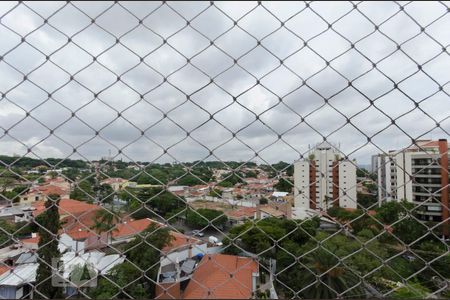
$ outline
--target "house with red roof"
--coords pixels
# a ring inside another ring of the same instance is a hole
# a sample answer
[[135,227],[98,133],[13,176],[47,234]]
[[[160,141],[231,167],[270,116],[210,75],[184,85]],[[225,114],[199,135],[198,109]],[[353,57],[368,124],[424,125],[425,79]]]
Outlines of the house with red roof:
[[168,281],[158,283],[156,290],[156,298],[161,299],[177,298],[180,299],[250,299],[254,297],[259,281],[259,263],[252,258],[231,255],[217,254],[205,254],[197,263],[195,260],[189,261],[189,268],[181,268],[192,273],[182,278],[185,280],[172,282]]
[[55,185],[44,185],[40,186],[33,187],[26,193],[19,197],[19,203],[15,203],[21,205],[26,205],[33,204],[40,201],[46,201],[48,196],[53,194],[54,195],[58,195],[62,197],[69,197],[69,191]]
[[[71,199],[61,199],[58,206],[59,210],[60,218],[62,219],[68,216],[80,216],[89,212],[95,211],[101,208],[100,206],[82,201]],[[34,207],[33,215],[36,217],[45,211],[45,200],[41,200],[36,202],[32,203],[32,207]]]
[[246,221],[248,220],[252,220],[255,218],[255,214],[257,210],[255,207],[241,207],[243,206],[230,210],[226,211],[225,214],[228,218],[231,224],[242,224]]

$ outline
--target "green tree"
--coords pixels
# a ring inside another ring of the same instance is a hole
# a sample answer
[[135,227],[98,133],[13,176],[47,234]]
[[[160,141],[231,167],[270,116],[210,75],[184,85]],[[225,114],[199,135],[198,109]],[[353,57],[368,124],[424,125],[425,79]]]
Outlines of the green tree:
[[37,253],[39,258],[36,280],[36,292],[39,297],[46,297],[51,299],[62,298],[62,291],[60,287],[56,287],[52,285],[52,270],[57,262],[59,261],[61,255],[58,249],[58,231],[60,228],[60,219],[58,207],[60,198],[58,195],[49,195],[45,205],[46,210],[40,215],[44,217],[39,218],[39,236],[40,236]]
[[283,178],[281,178],[275,186],[274,185],[275,190],[283,192],[288,192],[288,193],[292,192],[293,184],[292,182],[287,179]]
[[[122,299],[126,298],[137,299],[141,299],[149,297],[147,294],[142,278],[142,272],[131,263],[129,262],[125,262],[112,268],[108,275],[100,277],[98,281],[97,287],[90,290],[89,295],[91,298],[98,299]],[[133,281],[132,285],[128,284]]]
[[62,174],[62,175],[68,179],[72,182],[74,182],[76,181],[78,176],[80,175],[80,171],[76,168],[68,168],[68,169],[63,171]]
[[7,246],[11,244],[13,240],[12,241],[11,236],[14,232],[14,225],[11,224],[4,220],[0,220],[0,248],[6,247]]
[[[275,241],[280,240],[280,244],[283,248],[287,247],[291,247],[294,252],[297,251],[300,246],[308,241],[310,237],[315,235],[316,231],[319,226],[319,220],[315,218],[299,224],[292,220],[274,218],[270,217],[261,220],[256,223],[249,221],[242,225],[233,227],[223,242],[227,246],[226,252],[230,254],[238,254],[241,250],[237,246],[247,251],[267,257],[275,258],[278,251],[280,251],[279,247],[275,247]],[[238,241],[232,243],[232,238],[240,237]]]
[[47,174],[53,179],[55,179],[58,175],[59,174],[55,171],[51,171]]
[[100,184],[102,185],[95,186],[93,187],[93,191],[95,194],[98,201],[102,203],[110,203],[113,201],[115,193],[113,189],[110,185],[106,184]]
[[167,173],[159,167],[154,166],[154,168],[152,165],[152,168],[147,168],[145,172],[140,174],[137,179],[137,183],[140,184],[150,184],[154,185],[167,184],[169,180],[169,177]]
[[264,197],[262,197],[261,199],[260,197],[259,204],[262,205],[268,204],[268,199]]
[[429,232],[426,226],[411,216],[411,213],[408,212],[400,221],[393,226],[393,234],[406,244],[410,244],[424,236]]
[[129,209],[135,219],[140,219],[149,217],[153,217],[156,213],[166,219],[168,214],[173,214],[173,211],[176,211],[180,208],[186,206],[180,197],[175,195],[172,193],[162,189],[163,188],[145,188],[139,189],[136,193],[136,197],[131,199]]
[[404,200],[400,201],[402,202],[392,201],[386,202],[376,209],[377,214],[376,215],[377,218],[382,222],[387,225],[389,225],[397,221],[401,216],[407,212],[407,208],[408,209],[414,208],[412,204],[407,202]]
[[155,286],[154,281],[157,276],[161,251],[165,246],[170,245],[173,239],[168,228],[163,228],[152,224],[125,247],[125,253],[127,256],[127,261],[113,268],[108,276],[108,279],[104,278],[100,279],[96,288],[91,290],[90,296],[99,299],[107,299],[116,298],[120,299],[127,298],[153,298],[155,295]]
[[376,196],[375,195],[359,193],[358,191],[357,196],[357,201],[358,205],[363,206],[361,207],[373,209],[378,201]]
[[116,226],[116,224],[120,221],[120,217],[117,212],[113,210],[109,211],[104,209],[101,209],[96,212],[94,223],[94,224],[91,228],[100,234],[106,232],[108,241],[111,239],[111,236],[113,232],[118,230]]
[[244,180],[240,179],[244,177],[244,175],[239,173],[233,172],[232,172],[224,175],[222,181],[218,183],[219,186],[226,187],[232,187],[239,183],[243,183],[243,181]]
[[128,188],[127,188],[120,190],[118,196],[120,200],[127,201],[125,202],[130,203],[133,199],[137,199],[136,198],[135,192],[132,189]]
[[210,209],[205,208],[201,208],[196,210],[188,209],[186,216],[186,221],[187,225],[197,229],[201,229],[207,227],[210,220],[214,226],[224,226],[228,221],[227,216],[221,211]]
[[177,184],[180,185],[192,186],[195,185],[200,185],[204,183],[198,178],[193,175],[189,174],[187,174],[181,178],[177,180]]
[[222,197],[223,192],[222,191],[222,190],[217,189],[213,189],[209,192],[209,196],[214,197]]
[[358,177],[365,177],[369,175],[370,173],[364,168],[360,168],[358,167],[356,171],[357,178]]
[[256,178],[258,174],[256,172],[252,171],[249,171],[244,174],[246,178]]
[[[289,281],[295,280],[300,283],[303,287],[307,286],[300,294],[302,298],[315,299],[354,298],[364,298],[366,294],[358,276],[346,267],[333,255],[323,249],[319,249],[307,255],[302,260],[302,264],[308,268],[298,267],[301,272],[296,272],[296,276]],[[321,281],[317,280],[318,275]]]
[[87,179],[83,179],[83,180],[79,182],[74,184],[74,188],[70,194],[70,198],[73,199],[83,201],[88,201],[90,202],[95,200],[96,196],[96,194],[93,189],[94,184],[93,186],[92,180]]

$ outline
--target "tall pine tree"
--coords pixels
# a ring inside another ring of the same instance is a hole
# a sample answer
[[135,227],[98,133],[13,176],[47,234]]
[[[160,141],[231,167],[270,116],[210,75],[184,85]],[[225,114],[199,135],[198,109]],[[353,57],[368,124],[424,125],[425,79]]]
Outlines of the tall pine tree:
[[59,261],[61,255],[58,248],[58,231],[60,228],[60,219],[58,207],[60,199],[60,195],[49,195],[45,205],[46,211],[37,219],[39,229],[38,231],[40,238],[38,245],[38,249],[37,253],[39,258],[39,265],[37,270],[36,285],[36,294],[37,298],[50,298],[48,299],[62,298],[62,291],[61,287],[52,286],[52,269],[56,267],[55,261]]

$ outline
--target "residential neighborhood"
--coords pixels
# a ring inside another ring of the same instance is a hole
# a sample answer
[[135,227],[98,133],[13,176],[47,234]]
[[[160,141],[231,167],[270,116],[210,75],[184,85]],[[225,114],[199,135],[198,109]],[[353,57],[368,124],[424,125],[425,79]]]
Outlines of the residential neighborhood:
[[[376,272],[367,285],[362,285],[358,290],[369,296],[376,290],[389,289],[389,282],[397,282],[402,292],[403,287],[393,271],[408,261],[412,272],[423,264],[417,254],[436,255],[444,250],[446,227],[436,227],[432,237],[418,244],[410,254],[401,254],[404,243],[414,242],[423,232],[415,218],[399,219],[407,212],[403,209],[419,198],[395,198],[379,184],[386,184],[386,170],[392,170],[383,166],[372,173],[338,156],[339,149],[331,144],[322,143],[311,149],[310,157],[290,164],[281,162],[273,165],[231,162],[228,170],[216,162],[166,165],[136,165],[119,161],[83,163],[77,162],[81,167],[69,167],[56,171],[50,166],[45,168],[39,160],[32,160],[20,168],[5,168],[2,177],[2,204],[0,218],[2,226],[0,257],[0,298],[39,298],[39,274],[45,261],[40,257],[45,246],[54,243],[53,253],[60,263],[50,277],[58,277],[57,285],[64,297],[136,297],[140,294],[160,299],[179,298],[188,299],[211,298],[282,298],[290,296],[291,289],[300,287],[310,280],[301,269],[311,261],[313,267],[326,253],[310,258],[307,250],[320,240],[329,249],[346,245],[342,250],[332,250],[334,254],[343,255],[364,241],[370,244],[371,252],[382,257],[398,256],[386,267],[373,260],[372,254],[361,252],[348,262],[359,272],[365,272],[367,267],[359,263],[360,258],[385,271]],[[131,279],[136,277],[137,286],[120,288],[109,283],[126,275]],[[446,272],[450,257],[446,255],[436,260],[432,268]],[[405,153],[424,156],[436,144],[421,142],[424,153],[407,148]],[[58,218],[53,233],[48,235],[50,212]],[[293,270],[296,261],[287,253],[295,253],[305,260]],[[73,280],[84,269],[90,280]],[[447,201],[444,195],[433,195],[442,202]],[[307,277],[294,282],[291,276]],[[421,285],[421,293],[427,289],[427,285]],[[421,183],[419,175],[413,186]],[[306,287],[304,297],[312,292]],[[291,271],[275,275],[285,269]],[[139,276],[142,269],[147,276]],[[393,239],[394,234],[400,241]]]

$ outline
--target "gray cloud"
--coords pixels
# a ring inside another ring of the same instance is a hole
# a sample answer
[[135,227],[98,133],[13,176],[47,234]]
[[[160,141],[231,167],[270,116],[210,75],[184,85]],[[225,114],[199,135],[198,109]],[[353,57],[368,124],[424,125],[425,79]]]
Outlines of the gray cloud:
[[0,101],[0,127],[9,133],[0,135],[1,153],[25,155],[29,146],[36,155],[95,159],[122,150],[124,159],[165,162],[175,159],[181,161],[204,159],[275,161],[297,159],[308,150],[308,146],[322,141],[324,136],[360,162],[367,163],[371,154],[408,145],[412,138],[447,138],[450,131],[449,73],[450,59],[448,52],[450,19],[447,9],[442,3],[409,2],[401,12],[396,2],[358,3],[356,11],[350,2],[315,2],[306,7],[305,3],[264,2],[259,7],[256,2],[218,2],[211,6],[209,2],[122,2],[25,3],[3,2],[0,7],[2,17],[0,49],[0,91],[5,95]]

